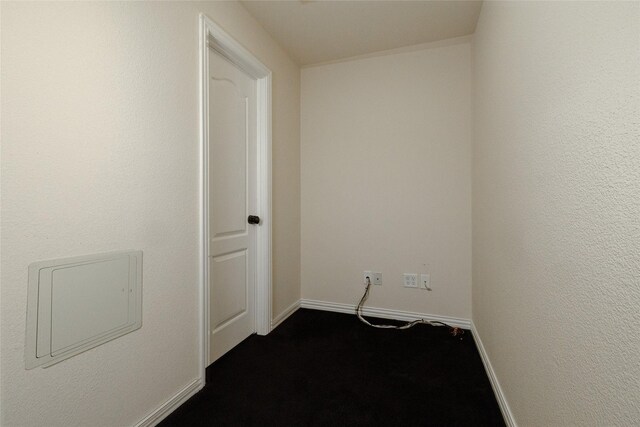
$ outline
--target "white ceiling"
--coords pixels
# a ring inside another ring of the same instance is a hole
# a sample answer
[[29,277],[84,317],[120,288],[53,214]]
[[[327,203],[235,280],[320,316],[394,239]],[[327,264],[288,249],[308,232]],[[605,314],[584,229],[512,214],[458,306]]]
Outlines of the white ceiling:
[[328,1],[265,1],[258,1],[242,1],[249,13],[261,23],[268,33],[301,65],[307,65],[336,60],[375,52],[472,34],[475,29],[482,1]]

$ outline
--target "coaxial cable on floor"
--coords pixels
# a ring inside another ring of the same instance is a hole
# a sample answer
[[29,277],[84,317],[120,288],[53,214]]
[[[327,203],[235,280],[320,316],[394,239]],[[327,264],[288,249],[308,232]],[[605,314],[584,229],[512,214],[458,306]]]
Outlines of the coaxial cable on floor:
[[452,335],[455,336],[464,334],[464,330],[460,328],[451,326],[443,322],[437,321],[431,321],[424,319],[419,319],[407,322],[402,325],[374,324],[365,319],[362,314],[363,306],[369,295],[371,283],[370,277],[369,276],[365,277],[367,282],[365,291],[356,308],[357,317],[364,323],[369,326],[382,329],[393,329],[402,330],[410,328],[418,324],[427,324],[433,326],[445,326],[449,328]]

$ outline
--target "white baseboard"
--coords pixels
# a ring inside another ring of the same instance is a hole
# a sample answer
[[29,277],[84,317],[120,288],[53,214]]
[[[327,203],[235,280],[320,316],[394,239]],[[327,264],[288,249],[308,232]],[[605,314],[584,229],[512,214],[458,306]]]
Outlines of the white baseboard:
[[[419,319],[423,319],[431,321],[439,321],[455,327],[466,329],[470,329],[471,323],[469,319],[457,318],[445,316],[389,309],[370,307],[364,307],[362,311],[365,316],[370,316],[374,317],[404,321],[411,321]],[[355,314],[356,305],[306,299],[301,299],[300,306],[304,308],[337,312],[351,314]]]
[[472,334],[483,363],[497,400],[505,422],[508,427],[517,427],[515,420],[499,382],[487,354],[481,339],[475,326],[472,321],[471,326]]
[[203,388],[204,385],[202,379],[198,378],[184,388],[159,407],[139,422],[137,423],[135,427],[151,427],[156,425],[159,423],[179,406]]
[[300,300],[297,300],[283,311],[283,312],[274,318],[271,323],[271,330],[275,329],[279,325],[296,311],[300,306]]

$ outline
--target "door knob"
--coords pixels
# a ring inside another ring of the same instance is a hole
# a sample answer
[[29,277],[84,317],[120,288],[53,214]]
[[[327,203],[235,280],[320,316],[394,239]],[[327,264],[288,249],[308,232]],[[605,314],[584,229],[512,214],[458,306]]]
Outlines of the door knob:
[[251,224],[258,224],[260,223],[260,219],[259,216],[251,215],[249,215],[248,218],[248,223]]

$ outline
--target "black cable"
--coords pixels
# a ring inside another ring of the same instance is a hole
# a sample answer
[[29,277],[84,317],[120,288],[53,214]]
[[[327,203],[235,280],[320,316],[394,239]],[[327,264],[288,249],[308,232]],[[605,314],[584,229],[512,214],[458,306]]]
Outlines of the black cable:
[[451,329],[451,333],[455,336],[459,334],[463,334],[465,330],[455,327],[453,327],[443,322],[437,321],[431,321],[423,319],[420,319],[408,322],[403,325],[373,324],[364,318],[362,314],[362,309],[364,304],[368,297],[371,284],[370,277],[366,277],[367,282],[365,291],[356,308],[356,315],[361,321],[367,325],[375,328],[404,330],[412,327],[418,324],[427,324],[433,326],[445,326]]

